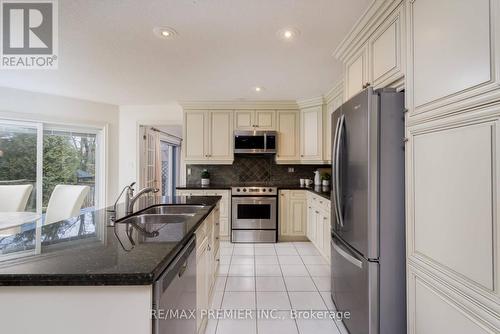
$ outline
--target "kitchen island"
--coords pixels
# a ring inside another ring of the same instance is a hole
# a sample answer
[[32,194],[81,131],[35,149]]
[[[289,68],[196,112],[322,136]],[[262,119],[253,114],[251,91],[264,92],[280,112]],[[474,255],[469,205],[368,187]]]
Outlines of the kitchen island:
[[[151,311],[154,297],[153,285],[166,269],[209,218],[211,223],[216,224],[215,214],[221,197],[149,197],[141,198],[136,204],[134,215],[140,214],[149,208],[169,205],[200,205],[200,209],[183,219],[175,222],[174,216],[164,216],[166,220],[140,226],[121,223],[128,217],[123,206],[118,206],[115,213],[110,208],[87,212],[78,217],[26,231],[2,241],[2,255],[5,259],[0,258],[0,317],[3,331],[10,333],[67,333],[70,327],[72,333],[152,333]],[[26,253],[22,257],[6,259],[16,253]],[[113,216],[117,222],[112,224]]]

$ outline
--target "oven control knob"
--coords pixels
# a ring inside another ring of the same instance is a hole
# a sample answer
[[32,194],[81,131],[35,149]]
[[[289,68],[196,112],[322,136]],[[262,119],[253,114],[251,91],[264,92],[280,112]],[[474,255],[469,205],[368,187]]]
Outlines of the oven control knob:
[[240,192],[240,188],[238,188],[237,187],[236,192]]
[[272,192],[274,190],[271,188],[267,191]]
[[266,192],[266,189],[264,188],[263,187],[262,192]]
[[247,191],[246,188],[243,188],[243,192],[246,192]]

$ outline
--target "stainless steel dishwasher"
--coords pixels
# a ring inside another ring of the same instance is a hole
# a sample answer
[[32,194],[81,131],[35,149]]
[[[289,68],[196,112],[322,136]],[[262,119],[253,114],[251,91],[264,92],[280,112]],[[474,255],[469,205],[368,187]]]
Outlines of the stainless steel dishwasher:
[[196,319],[195,315],[196,305],[196,250],[195,252],[196,240],[194,235],[154,284],[153,289],[153,334],[196,334]]

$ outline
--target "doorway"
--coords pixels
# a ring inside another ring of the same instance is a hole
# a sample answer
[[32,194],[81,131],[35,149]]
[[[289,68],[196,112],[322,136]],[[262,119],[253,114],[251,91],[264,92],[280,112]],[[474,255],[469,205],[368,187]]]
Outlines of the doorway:
[[179,181],[181,143],[182,139],[175,135],[154,127],[146,126],[141,126],[142,140],[143,144],[141,157],[141,186],[148,187],[154,187],[159,189],[162,196],[175,196],[176,187]]

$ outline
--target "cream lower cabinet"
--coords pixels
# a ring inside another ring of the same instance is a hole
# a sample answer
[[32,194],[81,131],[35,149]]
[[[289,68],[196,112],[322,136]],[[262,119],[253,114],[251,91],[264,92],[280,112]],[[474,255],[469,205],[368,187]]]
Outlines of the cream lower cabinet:
[[213,164],[232,164],[234,159],[233,146],[233,112],[224,110],[219,111],[217,110],[208,111],[204,110],[187,110],[184,116],[184,143],[183,147],[184,153],[184,159],[187,163],[192,164],[212,163]]
[[204,190],[200,189],[177,189],[176,193],[179,196],[221,196],[222,198],[220,202],[219,220],[220,232],[219,236],[221,240],[228,240],[230,233],[230,207],[231,199],[230,190],[220,189],[208,189]]
[[217,268],[219,261],[219,241],[217,237],[219,225],[217,223],[219,208],[218,205],[196,231],[196,274],[197,272],[196,281],[197,315],[197,329],[198,333],[203,333],[206,327],[207,319],[202,310],[209,310],[209,305],[213,291],[213,287],[215,282]]
[[324,258],[330,263],[330,247],[331,231],[330,202],[329,200],[322,197],[311,192],[307,192],[306,196],[307,198],[307,238],[313,243]]
[[306,240],[306,222],[307,218],[306,201],[306,196],[304,190],[279,190],[279,240]]
[[330,207],[330,201],[307,190],[279,190],[279,239],[283,241],[291,241],[310,240],[316,247],[321,255],[329,262],[330,260]]

